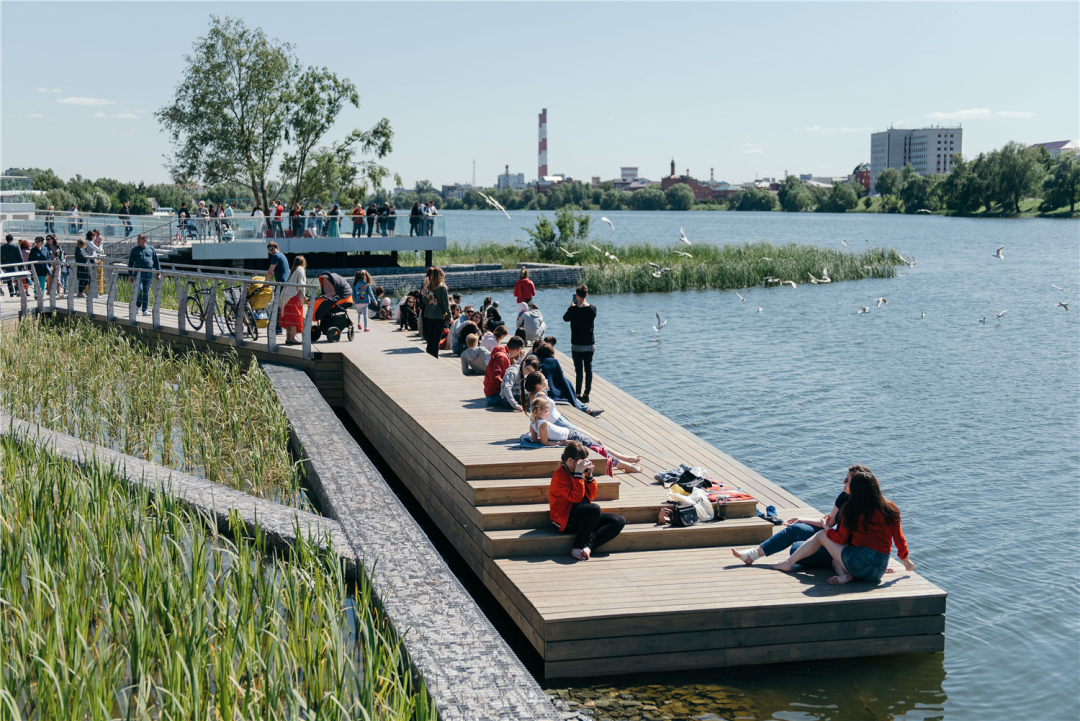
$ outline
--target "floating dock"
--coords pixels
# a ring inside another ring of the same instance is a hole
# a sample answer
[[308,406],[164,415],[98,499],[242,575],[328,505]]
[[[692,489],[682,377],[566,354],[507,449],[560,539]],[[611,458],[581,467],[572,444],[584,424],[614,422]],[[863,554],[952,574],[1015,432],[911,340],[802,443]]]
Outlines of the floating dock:
[[[437,359],[425,354],[418,337],[386,322],[370,321],[371,333],[357,333],[354,342],[319,343],[314,358],[304,359],[297,348],[281,346],[269,353],[264,340],[246,343],[236,351],[305,368],[330,404],[343,408],[541,655],[546,678],[601,676],[630,673],[937,651],[944,650],[946,592],[892,560],[893,573],[877,586],[856,582],[837,587],[826,584],[832,570],[815,568],[787,575],[759,565],[748,567],[732,556],[731,547],[753,545],[770,536],[776,528],[755,515],[771,504],[782,518],[823,514],[598,376],[593,379],[592,404],[607,411],[596,419],[568,408],[566,415],[591,436],[617,449],[642,455],[647,473],[600,478],[598,501],[605,510],[626,516],[625,531],[588,563],[571,560],[571,537],[555,532],[548,518],[547,494],[550,476],[559,463],[560,449],[519,449],[516,440],[528,427],[523,414],[485,408],[481,376],[462,376],[458,359],[446,354]],[[715,478],[750,493],[756,502],[732,507],[728,520],[683,529],[656,525],[656,516],[666,494],[651,474],[682,462],[705,466]],[[234,345],[230,338],[201,339],[201,334],[180,337],[175,312],[162,310],[158,330],[142,319],[132,328],[124,317],[113,324],[147,336],[223,350]],[[560,355],[565,373],[571,377],[572,363]],[[106,313],[104,301],[96,301],[94,315]]]

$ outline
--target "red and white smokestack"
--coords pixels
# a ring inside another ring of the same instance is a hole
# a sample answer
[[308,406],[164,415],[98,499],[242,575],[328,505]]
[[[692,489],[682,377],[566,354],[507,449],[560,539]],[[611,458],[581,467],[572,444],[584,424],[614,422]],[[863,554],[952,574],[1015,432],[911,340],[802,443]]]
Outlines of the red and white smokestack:
[[710,167],[710,180],[711,182],[715,182],[714,173],[714,169]]
[[546,107],[539,115],[539,131],[538,154],[538,181],[548,175],[547,148],[547,124]]

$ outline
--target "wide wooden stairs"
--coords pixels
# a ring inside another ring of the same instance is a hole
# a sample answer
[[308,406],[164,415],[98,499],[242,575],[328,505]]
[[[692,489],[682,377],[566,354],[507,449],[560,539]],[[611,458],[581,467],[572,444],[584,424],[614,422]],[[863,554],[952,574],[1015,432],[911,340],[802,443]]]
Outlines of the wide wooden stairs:
[[[767,505],[776,506],[781,517],[821,513],[599,377],[594,380],[593,402],[607,411],[596,419],[562,406],[563,412],[585,432],[609,446],[642,456],[645,473],[599,477],[597,501],[605,511],[623,515],[628,520],[623,532],[586,563],[571,560],[572,536],[557,532],[548,518],[548,487],[562,449],[521,449],[516,441],[528,425],[524,414],[492,410],[484,406],[481,378],[462,376],[457,358],[426,356],[414,335],[394,331],[388,323],[373,323],[372,332],[358,335],[356,341],[321,348],[342,353],[342,402],[350,416],[543,658],[547,677],[583,676],[943,649],[945,593],[915,574],[897,573],[889,584],[829,587],[825,569],[790,575],[743,564],[731,556],[731,547],[755,545],[773,534],[774,526],[755,515]],[[715,479],[751,494],[757,502],[729,503],[727,520],[678,529],[656,523],[666,493],[652,474],[682,462],[705,466]]]

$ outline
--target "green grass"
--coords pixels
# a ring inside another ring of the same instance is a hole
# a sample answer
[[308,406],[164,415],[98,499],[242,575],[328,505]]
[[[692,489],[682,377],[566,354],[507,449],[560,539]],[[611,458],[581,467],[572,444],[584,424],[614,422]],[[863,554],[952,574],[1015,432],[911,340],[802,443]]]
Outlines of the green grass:
[[414,684],[401,646],[390,626],[373,609],[370,585],[364,582],[355,590],[345,579],[341,561],[302,538],[287,558],[263,556],[261,540],[238,533],[228,541],[176,501],[131,488],[109,468],[75,466],[40,449],[4,437],[0,445],[0,719],[190,719],[194,721],[257,719],[435,719],[424,686]]
[[[616,247],[610,243],[594,242],[600,252],[587,245],[577,247],[574,258],[566,258],[561,262],[581,264],[584,268],[584,281],[592,291],[600,293],[633,292],[659,292],[696,289],[735,289],[761,284],[767,276],[808,284],[811,274],[821,279],[825,267],[833,281],[855,280],[870,277],[894,277],[896,266],[902,263],[898,253],[893,249],[858,248],[852,240],[852,250],[825,249],[817,246],[792,244],[777,246],[767,241],[739,245],[681,244],[665,247],[644,243]],[[435,252],[435,263],[442,265],[453,263],[499,263],[505,268],[514,268],[518,262],[541,262],[533,247],[520,243],[487,242],[467,246],[451,242],[446,251]],[[652,278],[650,262],[672,269],[660,278]],[[616,255],[618,262],[608,258],[605,253]],[[681,256],[678,252],[691,253],[692,258]]]
[[12,415],[174,469],[194,474],[257,496],[307,510],[311,507],[302,488],[302,467],[291,458],[288,445],[288,422],[271,386],[257,364],[243,365],[237,357],[197,353],[177,353],[167,346],[150,346],[113,329],[103,329],[87,321],[57,322],[24,322],[0,344],[0,407]]

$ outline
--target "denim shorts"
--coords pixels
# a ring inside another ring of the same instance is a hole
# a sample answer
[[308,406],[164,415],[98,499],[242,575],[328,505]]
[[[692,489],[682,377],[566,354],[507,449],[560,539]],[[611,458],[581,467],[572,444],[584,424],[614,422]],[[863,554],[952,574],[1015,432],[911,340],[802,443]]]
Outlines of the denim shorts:
[[849,574],[855,579],[879,582],[885,573],[889,559],[889,554],[885,554],[867,547],[848,545],[843,548],[841,555],[842,561]]

